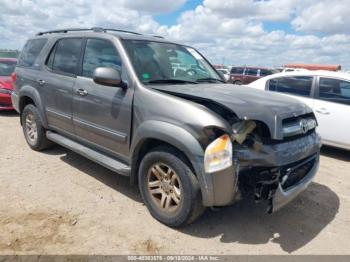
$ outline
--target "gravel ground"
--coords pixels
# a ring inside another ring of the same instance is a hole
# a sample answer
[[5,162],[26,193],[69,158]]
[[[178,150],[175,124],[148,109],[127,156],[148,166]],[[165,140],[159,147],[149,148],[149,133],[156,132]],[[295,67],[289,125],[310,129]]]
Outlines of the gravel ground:
[[214,211],[209,210],[195,223],[180,229],[171,229],[161,224],[151,217],[143,203],[136,186],[130,186],[127,178],[118,175],[70,151],[58,146],[50,150],[40,153],[30,150],[24,140],[17,113],[0,113],[0,254],[217,254],[346,254],[350,254],[350,179],[350,152],[324,147],[322,151],[321,166],[314,183],[294,201],[280,211],[272,215],[265,214],[265,207],[247,201],[241,202],[234,206]]

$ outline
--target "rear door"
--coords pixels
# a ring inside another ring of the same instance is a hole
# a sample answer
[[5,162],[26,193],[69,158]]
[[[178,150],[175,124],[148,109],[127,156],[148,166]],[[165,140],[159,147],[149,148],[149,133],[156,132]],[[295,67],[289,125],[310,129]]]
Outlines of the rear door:
[[246,68],[244,77],[243,84],[248,84],[252,82],[253,82],[259,78],[258,75],[258,69],[252,68]]
[[42,93],[44,96],[45,108],[49,126],[57,131],[68,134],[74,134],[74,130],[72,118],[72,112],[73,90],[76,80],[77,73],[81,52],[83,42],[82,38],[64,38],[57,41],[52,48],[45,62],[45,69],[40,71],[37,82],[42,86]]
[[314,100],[313,98],[315,87],[316,78],[312,76],[290,76],[286,77],[279,77],[270,79],[267,83],[266,90],[282,93],[293,97],[305,103],[310,107],[313,108],[314,104]]
[[350,81],[324,77],[320,77],[318,81],[318,86],[315,98],[314,110],[319,124],[318,130],[322,138],[327,144],[331,144],[342,147],[350,148]]
[[74,88],[74,93],[73,120],[77,137],[85,143],[109,154],[114,155],[126,161],[129,149],[128,144],[131,124],[133,89],[129,88],[106,86],[95,83],[92,78],[94,70],[99,67],[110,67],[120,71],[124,83],[127,83],[127,73],[115,44],[109,40],[105,39],[96,39],[92,38],[86,40],[81,66],[80,74],[77,78],[76,84]]

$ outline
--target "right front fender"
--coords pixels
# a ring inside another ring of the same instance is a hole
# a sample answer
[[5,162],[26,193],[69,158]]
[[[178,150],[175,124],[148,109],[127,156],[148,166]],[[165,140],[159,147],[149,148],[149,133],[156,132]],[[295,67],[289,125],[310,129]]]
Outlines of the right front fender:
[[203,204],[205,206],[213,206],[214,202],[214,191],[212,179],[212,175],[204,173],[204,152],[201,146],[195,137],[185,129],[170,123],[154,120],[150,120],[142,123],[138,128],[134,136],[131,148],[132,155],[137,156],[142,145],[147,139],[155,139],[163,141],[173,146],[184,153],[191,163],[193,167],[199,182],[201,188]]

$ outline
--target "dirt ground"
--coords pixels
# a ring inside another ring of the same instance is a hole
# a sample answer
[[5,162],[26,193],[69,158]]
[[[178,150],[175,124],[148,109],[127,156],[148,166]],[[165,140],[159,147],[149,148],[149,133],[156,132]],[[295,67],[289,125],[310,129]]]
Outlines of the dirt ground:
[[323,148],[320,169],[314,183],[293,202],[280,211],[272,215],[265,214],[265,206],[255,204],[247,201],[216,211],[208,210],[195,224],[176,230],[164,226],[151,217],[141,200],[137,187],[129,185],[128,179],[118,175],[70,151],[58,146],[53,149],[40,153],[30,150],[26,144],[19,123],[18,116],[14,113],[0,113],[0,254],[197,254],[283,254],[287,253],[300,254],[350,254],[350,152],[329,148]]

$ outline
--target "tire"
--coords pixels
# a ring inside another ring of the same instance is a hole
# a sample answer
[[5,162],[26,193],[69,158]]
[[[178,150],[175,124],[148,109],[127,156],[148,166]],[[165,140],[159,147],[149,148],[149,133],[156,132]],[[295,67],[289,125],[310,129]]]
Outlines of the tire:
[[[169,147],[159,147],[148,153],[142,160],[140,166],[138,175],[139,181],[139,188],[144,202],[152,216],[159,221],[164,224],[171,227],[179,227],[191,223],[201,215],[205,209],[202,204],[202,198],[199,184],[197,179],[189,167],[181,153]],[[152,172],[159,169],[163,169],[163,173],[168,173],[170,184],[170,192],[165,193],[168,190],[165,177],[161,183],[157,178],[156,174],[161,172]],[[164,193],[167,198],[162,206],[162,200]],[[153,187],[149,187],[150,183],[155,183],[160,185]],[[156,193],[152,194],[150,189],[162,192],[158,194]],[[166,203],[169,202],[168,209]],[[176,194],[179,190],[180,194]],[[169,197],[172,200],[168,201]],[[179,202],[176,203],[175,199]]]
[[21,117],[22,125],[24,135],[27,142],[31,149],[37,151],[41,151],[46,149],[52,146],[53,142],[49,141],[46,137],[46,131],[42,124],[41,118],[38,109],[34,105],[30,104],[24,107]]
[[241,85],[244,84],[240,81],[235,81],[234,84],[237,85]]

